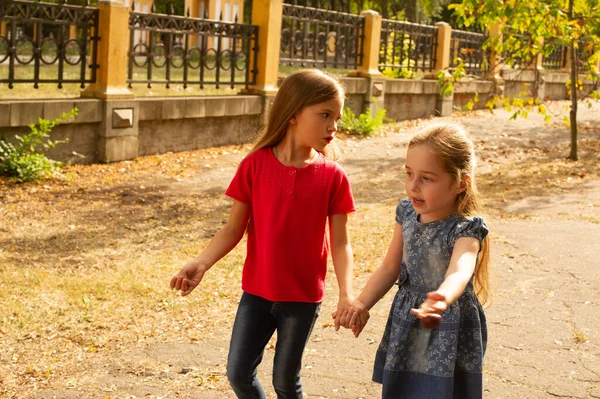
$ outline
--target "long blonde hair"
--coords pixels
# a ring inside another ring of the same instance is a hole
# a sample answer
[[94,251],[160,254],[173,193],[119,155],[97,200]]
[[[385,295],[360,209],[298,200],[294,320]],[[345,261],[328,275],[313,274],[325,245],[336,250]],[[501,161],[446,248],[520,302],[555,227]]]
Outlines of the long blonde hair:
[[[345,89],[334,77],[317,69],[302,69],[292,73],[284,79],[279,88],[269,112],[268,123],[252,149],[251,153],[259,149],[277,145],[285,137],[290,119],[304,107],[309,106],[337,98],[343,99],[345,95]],[[326,149],[322,152],[325,156],[335,159],[336,154],[334,148]]]
[[[457,201],[458,211],[463,217],[481,216],[481,212],[475,180],[475,172],[476,160],[473,144],[462,127],[454,124],[445,123],[429,125],[411,139],[408,148],[425,143],[431,152],[440,160],[447,173],[451,175],[455,182],[463,182],[466,189],[458,195]],[[489,278],[489,239],[487,235],[482,242],[475,271],[474,286],[475,291],[481,303],[485,304],[490,297]]]

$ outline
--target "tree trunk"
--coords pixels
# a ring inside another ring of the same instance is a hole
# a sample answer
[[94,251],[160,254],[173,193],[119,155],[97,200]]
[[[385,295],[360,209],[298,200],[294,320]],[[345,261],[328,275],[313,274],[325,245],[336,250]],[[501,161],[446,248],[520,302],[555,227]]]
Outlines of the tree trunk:
[[[570,78],[571,82],[570,87],[571,97],[570,124],[571,145],[569,159],[576,161],[578,160],[577,147],[577,92],[578,74],[577,55],[575,45],[575,40],[572,40],[569,54],[571,62]],[[574,0],[569,0],[569,19],[573,20],[573,14]]]

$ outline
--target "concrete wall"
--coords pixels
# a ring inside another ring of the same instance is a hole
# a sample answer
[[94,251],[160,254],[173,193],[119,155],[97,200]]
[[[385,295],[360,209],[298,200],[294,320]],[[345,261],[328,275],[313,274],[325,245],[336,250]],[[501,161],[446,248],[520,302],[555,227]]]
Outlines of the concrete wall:
[[[567,72],[540,71],[537,75],[533,70],[513,70],[507,69],[502,71],[502,77],[505,83],[504,96],[510,98],[522,96],[529,97],[535,93],[536,79],[538,80],[538,97],[544,100],[564,100],[569,99],[566,84],[570,77]],[[583,90],[577,95],[581,98],[588,96],[593,89],[594,82],[588,79],[586,74],[580,74],[579,78],[583,83]]]
[[[258,95],[240,95],[236,96],[144,98],[121,100],[80,99],[60,100],[38,100],[34,101],[14,100],[0,101],[0,136],[14,142],[14,135],[28,133],[28,124],[36,123],[39,116],[52,120],[64,112],[69,112],[75,105],[80,111],[76,119],[56,127],[52,133],[52,140],[70,138],[69,143],[59,145],[47,154],[53,159],[86,163],[118,161],[158,153],[183,151],[246,142],[254,140],[264,120],[264,111],[273,97]],[[383,108],[387,110],[387,118],[396,121],[440,115],[449,115],[453,109],[462,109],[478,92],[479,102],[475,108],[483,108],[495,87],[493,82],[483,81],[461,82],[455,85],[453,96],[441,97],[436,80],[421,80],[348,77],[340,79],[347,89],[346,105],[357,115],[368,109],[374,113]],[[532,71],[517,74],[513,71],[504,71],[505,96],[517,96],[523,89],[523,85],[533,85],[536,77]],[[542,74],[544,94],[551,99],[566,99],[564,84],[569,77],[565,74],[547,72]],[[585,81],[586,92],[591,89],[591,82]],[[76,157],[73,152],[82,154],[84,158]]]
[[[494,87],[494,83],[489,81],[471,81],[469,82],[459,82],[454,86],[453,101],[453,105],[455,109],[463,110],[470,101],[474,101],[474,105],[473,109],[485,109],[487,101],[491,98]],[[476,94],[479,100],[475,101]]]

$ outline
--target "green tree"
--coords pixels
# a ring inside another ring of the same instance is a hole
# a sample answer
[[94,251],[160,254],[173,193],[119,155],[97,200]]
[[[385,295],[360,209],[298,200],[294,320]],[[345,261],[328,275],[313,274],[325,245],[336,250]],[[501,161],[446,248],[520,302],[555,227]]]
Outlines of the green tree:
[[[532,65],[538,54],[549,55],[557,48],[562,46],[567,49],[571,67],[568,87],[571,103],[569,119],[571,145],[569,159],[577,160],[577,120],[578,92],[584,87],[579,75],[579,71],[586,71],[591,79],[598,80],[597,62],[600,45],[600,0],[462,0],[461,4],[452,4],[457,19],[463,26],[483,29],[493,24],[501,24],[503,28],[503,41],[493,37],[487,40],[486,46],[497,54],[503,54],[503,62],[512,65]],[[546,113],[544,104],[537,104],[539,113]]]

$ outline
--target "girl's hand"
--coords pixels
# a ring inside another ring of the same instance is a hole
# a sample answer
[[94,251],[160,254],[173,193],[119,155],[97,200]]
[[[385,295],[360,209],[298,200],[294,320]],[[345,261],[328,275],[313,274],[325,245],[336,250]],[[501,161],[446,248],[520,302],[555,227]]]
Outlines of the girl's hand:
[[337,311],[332,314],[332,318],[338,320],[340,325],[346,328],[351,328],[355,336],[357,338],[371,316],[366,306],[357,300],[354,300],[350,308],[342,311]]
[[354,297],[347,295],[340,295],[338,302],[337,309],[332,315],[334,320],[335,327],[335,331],[338,331],[340,326],[348,327],[349,315],[352,305],[354,301]]
[[181,296],[187,296],[198,286],[201,281],[206,270],[198,261],[194,259],[188,263],[181,269],[177,275],[173,276],[170,282],[170,288],[177,290],[181,290]]
[[427,299],[420,305],[419,309],[411,309],[411,313],[420,319],[422,327],[429,329],[434,329],[440,326],[442,318],[442,314],[446,311],[447,307],[446,297],[442,294],[436,291],[427,293]]
[[353,312],[349,321],[349,325],[355,337],[358,338],[368,321],[370,317],[370,313],[366,306],[356,299],[353,304],[352,310]]

